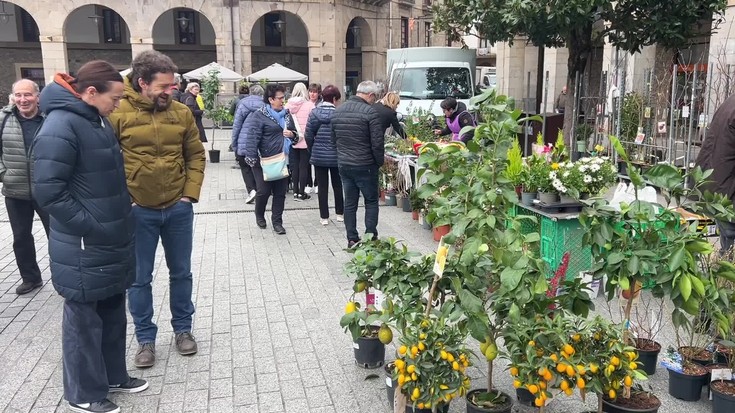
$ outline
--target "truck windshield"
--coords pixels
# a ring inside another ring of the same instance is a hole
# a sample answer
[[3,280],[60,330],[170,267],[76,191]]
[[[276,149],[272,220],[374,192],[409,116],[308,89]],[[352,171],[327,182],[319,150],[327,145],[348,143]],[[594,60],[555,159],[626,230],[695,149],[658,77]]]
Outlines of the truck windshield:
[[398,91],[401,98],[410,99],[443,99],[447,97],[453,97],[461,99],[471,98],[473,89],[469,69],[457,67],[441,67],[437,68],[395,68],[390,84]]

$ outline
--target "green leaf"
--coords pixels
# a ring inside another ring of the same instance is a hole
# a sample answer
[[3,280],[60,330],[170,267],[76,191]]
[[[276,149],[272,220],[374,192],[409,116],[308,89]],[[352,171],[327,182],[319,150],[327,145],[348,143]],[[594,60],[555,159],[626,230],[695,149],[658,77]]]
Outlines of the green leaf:
[[683,274],[679,279],[679,289],[683,298],[685,302],[688,301],[691,295],[692,285],[691,280],[689,274]]
[[538,277],[535,284],[534,285],[534,294],[538,294],[537,295],[546,293],[549,287],[548,282],[544,274],[542,272]]
[[482,300],[477,297],[466,289],[459,290],[458,296],[462,306],[464,308],[470,313],[480,313],[484,312]]
[[514,323],[520,321],[520,309],[516,303],[512,303],[509,312],[508,311],[509,320]]
[[703,297],[705,294],[705,287],[703,282],[694,274],[692,274],[690,278],[692,286],[692,288],[696,293],[699,297]]
[[632,255],[628,261],[627,264],[627,269],[629,273],[629,274],[634,275],[639,273],[640,267],[639,268],[640,261],[637,255]]
[[607,263],[610,265],[614,265],[619,263],[624,260],[625,257],[623,253],[617,252],[613,252],[615,253],[610,253],[607,258]]
[[669,259],[668,266],[669,271],[672,272],[681,267],[684,261],[686,252],[684,247],[682,246],[675,250],[672,254]]
[[510,291],[514,290],[519,284],[525,271],[524,269],[514,269],[510,267],[507,267],[501,272],[500,277],[501,283],[504,287]]
[[524,236],[524,239],[526,243],[532,243],[539,242],[540,240],[540,234],[536,232],[532,232]]
[[630,280],[627,278],[629,277],[621,277],[618,281],[618,283],[621,289],[626,290],[630,289]]

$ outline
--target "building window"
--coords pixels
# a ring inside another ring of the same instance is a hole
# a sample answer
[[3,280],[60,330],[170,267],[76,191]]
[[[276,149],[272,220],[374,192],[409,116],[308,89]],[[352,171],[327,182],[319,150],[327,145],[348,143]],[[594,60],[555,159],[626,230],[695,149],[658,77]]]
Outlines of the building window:
[[177,43],[182,44],[193,45],[197,44],[197,37],[196,33],[197,25],[197,14],[195,11],[187,10],[179,10],[174,13],[174,22],[177,34]]
[[104,43],[113,43],[118,44],[122,43],[122,36],[123,38],[122,30],[121,17],[114,11],[108,8],[103,8],[102,12],[103,22],[103,33]]
[[425,37],[425,46],[431,46],[431,23],[429,22],[425,22],[425,29],[424,33]]
[[280,13],[269,13],[264,16],[264,27],[265,31],[264,36],[265,46],[270,47],[283,47],[282,39],[282,35],[275,24],[275,22],[281,20],[281,16]]
[[45,84],[44,69],[41,67],[36,68],[20,67],[20,74],[21,78],[31,80],[35,82],[42,88]]
[[31,15],[25,10],[19,7],[20,8],[15,9],[20,11],[21,38],[23,42],[39,42],[39,30],[37,25],[35,21]]
[[401,42],[400,46],[401,48],[405,48],[409,47],[409,19],[406,17],[401,17],[401,21],[400,19],[401,24],[400,28],[401,32]]

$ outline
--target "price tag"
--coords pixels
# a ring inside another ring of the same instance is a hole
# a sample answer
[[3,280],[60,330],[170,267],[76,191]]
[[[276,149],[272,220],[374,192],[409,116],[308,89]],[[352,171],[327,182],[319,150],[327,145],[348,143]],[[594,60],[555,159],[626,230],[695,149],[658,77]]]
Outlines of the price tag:
[[658,133],[663,134],[667,132],[666,122],[662,121],[657,123],[657,129]]
[[651,116],[651,107],[645,107],[644,110],[644,118],[649,119]]
[[681,117],[684,118],[689,118],[690,114],[690,107],[688,106],[683,106],[681,110]]
[[367,293],[366,296],[366,305],[375,305],[375,293]]
[[449,246],[444,242],[444,236],[440,240],[435,259],[433,271],[440,279],[442,277],[446,262],[449,250]]
[[376,289],[375,289],[373,294],[374,298],[374,304],[375,308],[380,309],[382,309],[383,302],[385,297],[382,293],[382,292]]
[[635,139],[635,143],[637,144],[641,144],[643,143],[645,139],[645,135],[642,130],[642,128],[639,128],[638,132]]
[[717,230],[717,226],[715,225],[708,225],[707,228],[707,234],[710,235],[715,235]]
[[360,348],[359,343],[355,342],[353,342],[353,347],[354,349],[358,349]]
[[390,377],[386,377],[386,386],[391,387],[393,387],[392,380]]
[[722,380],[731,380],[732,378],[732,371],[728,369],[713,369],[711,373],[711,381]]

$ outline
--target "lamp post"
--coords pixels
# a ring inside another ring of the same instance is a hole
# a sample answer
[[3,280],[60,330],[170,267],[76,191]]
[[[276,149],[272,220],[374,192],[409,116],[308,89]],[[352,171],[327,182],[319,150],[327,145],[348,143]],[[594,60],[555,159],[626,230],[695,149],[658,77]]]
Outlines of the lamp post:
[[274,22],[273,23],[276,29],[279,33],[283,33],[283,29],[286,23],[279,18],[279,19]]
[[179,25],[179,26],[182,30],[186,30],[189,24],[189,20],[187,17],[181,16],[176,19]]
[[14,15],[11,13],[6,12],[5,7],[5,1],[0,1],[0,20],[3,24],[7,24],[12,16]]

